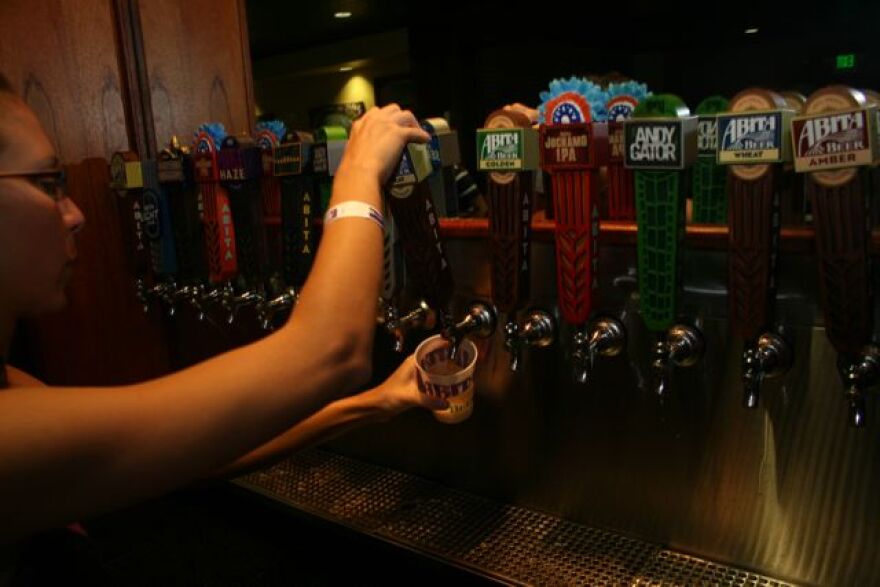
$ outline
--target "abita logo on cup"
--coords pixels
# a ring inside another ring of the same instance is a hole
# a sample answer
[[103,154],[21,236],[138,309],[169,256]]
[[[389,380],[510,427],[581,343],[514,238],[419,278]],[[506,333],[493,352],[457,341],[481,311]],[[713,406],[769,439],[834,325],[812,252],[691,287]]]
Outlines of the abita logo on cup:
[[422,342],[416,350],[417,384],[420,392],[448,400],[449,409],[435,411],[434,415],[437,420],[446,423],[457,423],[466,419],[471,415],[473,408],[474,382],[473,376],[478,354],[475,344],[468,339],[462,341],[455,359],[450,359],[450,343],[439,335],[435,335]]

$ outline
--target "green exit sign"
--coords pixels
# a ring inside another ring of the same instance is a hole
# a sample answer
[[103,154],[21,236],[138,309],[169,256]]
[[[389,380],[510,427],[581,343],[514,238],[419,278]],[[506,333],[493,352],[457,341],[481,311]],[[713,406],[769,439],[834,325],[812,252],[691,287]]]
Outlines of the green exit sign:
[[855,66],[855,54],[840,54],[836,56],[836,69],[853,69]]

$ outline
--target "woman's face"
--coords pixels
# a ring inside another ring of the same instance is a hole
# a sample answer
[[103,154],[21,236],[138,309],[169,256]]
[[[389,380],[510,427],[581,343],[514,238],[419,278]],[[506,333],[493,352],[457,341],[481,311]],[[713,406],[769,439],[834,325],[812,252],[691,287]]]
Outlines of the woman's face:
[[[16,316],[29,316],[61,308],[66,302],[64,290],[77,256],[74,235],[84,224],[83,212],[64,194],[54,199],[28,177],[0,177],[0,309]],[[0,136],[5,147],[0,155],[0,174],[24,174],[59,169],[54,150],[36,117],[23,102],[11,96],[0,96]]]

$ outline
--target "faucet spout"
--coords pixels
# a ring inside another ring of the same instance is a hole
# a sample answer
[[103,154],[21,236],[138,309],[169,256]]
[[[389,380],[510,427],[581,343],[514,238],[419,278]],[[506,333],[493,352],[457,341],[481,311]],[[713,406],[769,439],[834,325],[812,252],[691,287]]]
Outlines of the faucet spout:
[[480,338],[490,338],[495,332],[497,321],[495,310],[489,305],[482,302],[474,302],[463,319],[457,323],[450,321],[443,327],[441,334],[450,344],[449,358],[453,361],[456,357],[462,340],[468,336],[474,336]]
[[848,404],[848,416],[849,424],[855,428],[863,428],[866,423],[866,393],[868,389],[880,381],[880,348],[873,346],[868,346],[863,351],[861,355],[852,360],[839,359],[839,366],[845,389],[845,394]]
[[792,352],[790,344],[780,335],[773,333],[765,333],[753,344],[746,345],[742,359],[743,403],[746,408],[753,409],[757,407],[762,385],[764,379],[777,377],[788,371],[792,362]]

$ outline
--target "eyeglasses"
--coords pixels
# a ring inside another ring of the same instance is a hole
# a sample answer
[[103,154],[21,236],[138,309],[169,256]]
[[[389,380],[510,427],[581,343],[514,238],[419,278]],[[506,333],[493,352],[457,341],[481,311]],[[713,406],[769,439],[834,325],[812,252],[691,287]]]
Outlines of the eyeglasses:
[[58,201],[67,197],[67,190],[66,175],[63,170],[50,170],[48,171],[43,171],[12,173],[0,172],[0,179],[24,179],[39,189],[54,200]]

